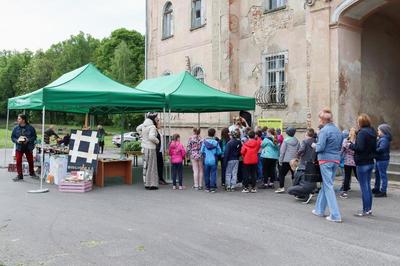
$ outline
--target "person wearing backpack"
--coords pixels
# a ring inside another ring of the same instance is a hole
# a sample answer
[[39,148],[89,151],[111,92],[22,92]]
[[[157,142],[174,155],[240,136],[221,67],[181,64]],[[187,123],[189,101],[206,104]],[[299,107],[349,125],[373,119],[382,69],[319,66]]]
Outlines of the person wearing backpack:
[[208,137],[203,142],[201,148],[201,153],[204,158],[204,172],[205,188],[205,192],[216,192],[217,184],[216,185],[217,171],[217,167],[218,157],[221,153],[221,149],[218,142],[215,138],[216,131],[213,127],[208,130]]

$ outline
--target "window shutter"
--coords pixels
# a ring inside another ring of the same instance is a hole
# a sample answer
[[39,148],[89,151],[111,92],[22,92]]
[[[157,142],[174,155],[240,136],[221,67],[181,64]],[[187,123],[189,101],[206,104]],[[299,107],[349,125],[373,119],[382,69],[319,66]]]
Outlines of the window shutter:
[[206,9],[205,4],[206,6],[206,0],[201,0],[201,25],[204,25],[206,22]]

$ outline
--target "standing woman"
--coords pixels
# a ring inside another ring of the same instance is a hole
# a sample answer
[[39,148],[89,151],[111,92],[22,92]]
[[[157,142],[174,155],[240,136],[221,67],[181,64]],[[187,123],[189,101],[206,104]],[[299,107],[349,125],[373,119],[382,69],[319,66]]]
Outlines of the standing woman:
[[193,130],[193,134],[189,139],[187,147],[187,153],[190,158],[191,164],[192,164],[194,183],[193,188],[196,190],[202,190],[203,178],[203,158],[200,150],[203,142],[202,138],[200,136],[200,132],[201,132],[200,128],[194,128]]
[[361,114],[358,118],[358,122],[359,130],[357,136],[353,136],[349,141],[349,148],[355,151],[354,159],[356,164],[356,169],[362,195],[363,210],[354,215],[361,217],[368,216],[372,215],[372,200],[371,181],[371,177],[374,166],[374,159],[376,148],[376,143],[377,135],[375,131],[371,126],[371,121],[370,117],[366,114]]
[[332,112],[328,109],[323,109],[319,114],[319,118],[322,128],[318,135],[318,140],[316,144],[314,142],[311,146],[316,149],[317,154],[317,158],[319,162],[323,183],[322,181],[322,189],[319,192],[315,207],[312,213],[317,216],[324,217],[326,208],[329,208],[330,215],[325,218],[329,221],[336,222],[342,222],[341,216],[337,202],[336,195],[334,189],[334,182],[337,169],[339,166],[341,158],[342,134],[333,122],[333,117]]
[[164,179],[163,177],[164,171],[164,165],[163,150],[164,148],[163,137],[160,132],[161,130],[161,123],[159,119],[157,117],[155,120],[155,124],[157,131],[157,138],[159,141],[160,142],[156,145],[157,163],[157,169],[159,180],[159,184],[163,185],[167,185],[167,183]]
[[230,139],[229,133],[229,129],[227,128],[223,128],[221,132],[221,138],[219,141],[219,145],[221,149],[222,153],[219,157],[218,159],[221,163],[221,186],[225,187],[226,171],[226,166],[224,162],[224,155],[226,146]]
[[262,142],[261,146],[262,148],[261,157],[263,168],[263,175],[264,181],[263,185],[258,188],[265,189],[270,188],[274,188],[274,182],[278,180],[276,180],[276,168],[277,162],[279,158],[279,142],[274,128],[268,129],[268,134],[266,138]]
[[[387,170],[389,165],[390,157],[390,143],[392,140],[391,127],[387,124],[383,124],[378,127],[378,135],[379,137],[377,142],[376,153],[375,186],[372,191],[375,195],[375,197],[387,197],[387,184],[388,186]],[[381,185],[382,182],[382,187]]]
[[143,173],[145,188],[149,190],[157,190],[158,188],[159,180],[157,166],[157,159],[156,146],[159,142],[157,135],[157,130],[155,125],[158,113],[147,113],[146,118],[143,123],[137,127],[136,131],[142,135],[142,141],[141,145],[143,149],[144,153],[143,158]]

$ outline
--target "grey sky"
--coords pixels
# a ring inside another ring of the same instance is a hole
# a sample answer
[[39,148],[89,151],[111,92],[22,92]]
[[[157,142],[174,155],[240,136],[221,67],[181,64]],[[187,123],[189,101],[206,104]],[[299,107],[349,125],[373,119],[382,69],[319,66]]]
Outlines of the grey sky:
[[1,11],[0,22],[0,50],[17,50],[21,51],[26,48],[31,50],[44,49],[48,48],[53,44],[66,39],[71,35],[75,35],[82,31],[91,35],[97,38],[102,38],[110,35],[112,30],[122,27],[129,29],[134,29],[142,33],[145,31],[145,0],[0,0]]

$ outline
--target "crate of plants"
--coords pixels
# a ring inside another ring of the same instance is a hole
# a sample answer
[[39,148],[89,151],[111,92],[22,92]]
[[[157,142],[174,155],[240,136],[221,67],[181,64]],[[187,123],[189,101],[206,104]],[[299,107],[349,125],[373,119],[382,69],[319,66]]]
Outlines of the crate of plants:
[[141,146],[141,142],[139,141],[130,141],[132,142],[125,143],[123,149],[126,156],[139,156],[143,155],[141,151],[142,150]]
[[59,183],[59,187],[58,187],[60,192],[66,192],[81,193],[91,191],[93,187],[93,184],[92,179],[93,173],[89,172],[91,171],[74,171],[69,174],[66,178]]

